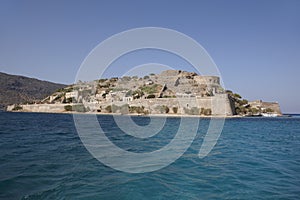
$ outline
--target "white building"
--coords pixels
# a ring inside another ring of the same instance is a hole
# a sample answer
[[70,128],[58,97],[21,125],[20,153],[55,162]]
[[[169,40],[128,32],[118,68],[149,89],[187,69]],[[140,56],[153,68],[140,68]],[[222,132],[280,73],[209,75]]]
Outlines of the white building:
[[122,98],[123,102],[129,102],[133,101],[133,97],[124,97]]
[[78,91],[74,91],[70,92],[67,92],[65,95],[66,99],[73,98],[77,100],[78,98]]

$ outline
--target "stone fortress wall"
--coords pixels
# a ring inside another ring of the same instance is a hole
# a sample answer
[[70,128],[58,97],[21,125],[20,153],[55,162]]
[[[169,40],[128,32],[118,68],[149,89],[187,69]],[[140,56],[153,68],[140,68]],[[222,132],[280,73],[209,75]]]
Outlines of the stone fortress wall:
[[[125,80],[121,79],[117,84],[117,87],[121,88],[125,88],[128,90],[135,90],[137,85],[158,84],[163,85],[162,94],[158,94],[157,96],[163,96],[164,93],[170,94],[170,90],[176,98],[158,98],[148,99],[142,98],[124,102],[117,98],[108,102],[102,103],[102,108],[113,104],[119,106],[126,104],[130,106],[142,107],[150,113],[153,114],[158,114],[161,112],[157,108],[160,106],[165,106],[169,108],[169,113],[173,113],[172,108],[176,107],[177,113],[175,113],[184,115],[189,113],[193,109],[198,109],[199,115],[201,109],[207,109],[211,110],[211,115],[226,116],[231,116],[235,114],[235,110],[234,105],[228,94],[226,94],[220,84],[220,78],[215,76],[200,76],[195,73],[176,70],[167,70],[157,75],[151,75],[142,83],[138,80]],[[117,92],[115,93],[121,95],[122,92]]]

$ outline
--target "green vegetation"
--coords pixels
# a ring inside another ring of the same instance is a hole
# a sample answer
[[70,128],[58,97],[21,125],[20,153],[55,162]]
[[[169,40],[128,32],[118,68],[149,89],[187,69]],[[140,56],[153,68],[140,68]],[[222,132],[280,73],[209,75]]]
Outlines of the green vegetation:
[[212,110],[210,108],[206,109],[205,108],[201,108],[200,113],[201,115],[210,116],[212,114]]
[[23,107],[19,105],[15,105],[13,109],[11,110],[16,111],[18,111],[23,109]]
[[55,91],[57,92],[63,92],[64,90],[64,88],[60,88]]
[[144,106],[129,106],[128,104],[124,104],[120,106],[113,104],[112,105],[108,105],[105,109],[108,113],[116,113],[127,114],[131,113],[144,114],[148,114],[150,113],[146,110],[145,110]]
[[174,95],[170,96],[168,95],[164,95],[163,98],[176,98],[176,96]]
[[241,99],[242,98],[239,94],[235,93],[234,92],[233,96],[238,99]]
[[274,110],[270,108],[267,108],[262,112],[267,113],[273,113],[274,111]]
[[144,95],[143,91],[142,91],[138,89],[138,90],[133,91],[133,93],[132,94],[134,99],[138,99],[142,97]]
[[141,113],[145,114],[149,114],[149,113],[147,110],[146,112],[144,106],[131,106],[129,107],[129,111],[130,113],[134,113],[143,114]]
[[145,93],[149,94],[153,94],[159,92],[159,91],[162,87],[162,86],[158,84],[154,84],[152,85],[140,87],[140,90]]
[[[68,99],[64,99],[63,103],[70,103],[75,102],[75,99],[73,98],[66,98]],[[55,100],[58,99],[56,96]]]
[[154,98],[157,97],[153,94],[151,94],[146,97],[148,99]]
[[100,84],[99,87],[100,88],[110,88],[111,84],[109,83],[103,82],[105,83]]
[[64,106],[64,109],[67,111],[83,112],[85,112],[89,111],[89,108],[86,108],[83,104],[79,104],[77,105],[72,105],[74,106],[68,105]]
[[68,105],[64,106],[65,111],[72,111],[72,106],[71,105]]
[[163,105],[164,108],[166,113],[169,113],[169,109],[168,106],[165,106]]
[[239,103],[240,105],[244,105],[248,104],[248,100],[244,99],[242,100],[240,100]]
[[98,82],[101,83],[102,83],[108,80],[109,79],[104,78],[106,79],[99,79]]
[[130,90],[128,91],[127,91],[125,96],[128,97],[132,96],[133,92],[134,91]]
[[250,114],[254,114],[254,115],[259,113],[259,110],[256,108],[251,108],[248,110],[252,113]]
[[230,97],[233,101],[235,106],[235,110],[236,114],[241,115],[250,115],[259,113],[260,112],[256,109],[251,108],[251,106],[249,104],[248,100],[244,99],[243,100],[240,94],[234,93],[230,90],[226,90],[226,93],[228,93]]
[[178,107],[173,107],[172,109],[174,114],[176,114],[178,111]]

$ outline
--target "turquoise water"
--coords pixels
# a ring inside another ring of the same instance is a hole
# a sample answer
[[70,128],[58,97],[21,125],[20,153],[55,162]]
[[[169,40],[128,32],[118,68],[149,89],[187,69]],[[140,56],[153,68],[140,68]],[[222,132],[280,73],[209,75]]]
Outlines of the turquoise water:
[[[132,200],[139,199],[300,199],[300,118],[254,118],[232,119],[226,120],[223,131],[215,147],[207,157],[199,160],[198,153],[208,126],[209,119],[201,120],[197,136],[191,146],[183,156],[169,166],[154,172],[138,174],[133,174],[117,171],[104,165],[90,155],[81,142],[74,126],[72,115],[62,114],[8,113],[0,113],[0,199],[125,199]],[[169,142],[178,127],[179,119],[175,118],[168,118],[166,126],[163,131],[155,136],[152,143],[149,139],[137,139],[124,134],[116,128],[111,116],[99,116],[98,118],[111,141],[122,148],[135,152],[152,151],[163,146]],[[149,123],[149,119],[142,117],[134,117],[135,122],[143,126]]]

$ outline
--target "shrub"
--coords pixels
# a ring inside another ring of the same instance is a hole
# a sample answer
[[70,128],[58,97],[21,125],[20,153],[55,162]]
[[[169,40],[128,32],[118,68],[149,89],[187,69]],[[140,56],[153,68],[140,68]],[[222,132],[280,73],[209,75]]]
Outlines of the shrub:
[[239,105],[244,105],[248,104],[248,101],[245,99],[241,100],[239,103],[241,104]]
[[65,108],[64,109],[67,111],[72,111],[72,106],[71,105],[67,105],[63,107]]
[[132,96],[133,92],[134,91],[131,90],[127,91],[127,92],[125,96],[128,97]]
[[242,115],[247,113],[247,109],[245,107],[241,106],[240,106],[236,108],[236,113]]
[[147,99],[155,98],[155,95],[153,94],[151,94],[147,96]]
[[238,99],[239,99],[243,98],[238,94],[236,93],[232,95],[234,96],[234,97]]
[[204,115],[206,115],[207,116],[212,114],[212,110],[209,108],[204,110]]
[[140,87],[141,91],[148,94],[152,94],[158,92],[158,91],[161,87],[161,85],[155,84],[153,85],[152,85]]
[[13,109],[11,110],[16,111],[24,109],[23,108],[23,107],[19,105],[15,105]]
[[109,105],[105,107],[105,110],[109,113],[113,112],[112,111],[112,107],[113,106]]
[[132,94],[134,99],[136,99],[140,98],[145,94],[140,90],[135,90]]
[[201,115],[205,115],[208,116],[212,114],[212,110],[210,108],[206,109],[205,108],[201,108],[200,113]]
[[178,107],[173,107],[172,109],[174,114],[175,112],[175,115],[178,111]]
[[266,108],[265,111],[266,113],[270,113],[274,112],[274,110],[270,108]]
[[138,114],[142,113],[147,114],[147,111],[145,111],[143,106],[139,107],[141,106],[132,106],[130,107],[129,108],[129,112],[132,113],[138,113]]
[[99,79],[100,80],[97,82],[102,83],[108,80],[106,79]]
[[169,113],[169,109],[170,110],[168,106],[163,105],[164,109],[165,109],[165,113]]
[[64,106],[64,109],[67,111],[72,111],[81,112],[85,112],[89,111],[89,108],[85,108],[83,104],[78,104],[80,105],[72,105],[74,106],[68,105]]
[[250,112],[253,114],[256,114],[260,111],[256,108],[250,108]]

